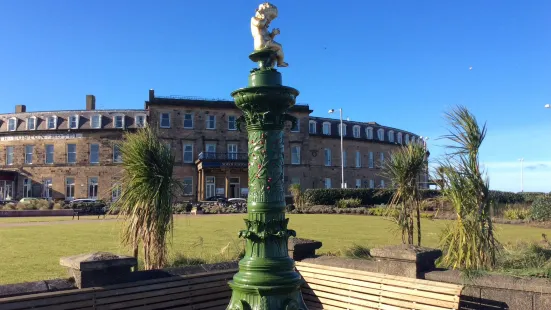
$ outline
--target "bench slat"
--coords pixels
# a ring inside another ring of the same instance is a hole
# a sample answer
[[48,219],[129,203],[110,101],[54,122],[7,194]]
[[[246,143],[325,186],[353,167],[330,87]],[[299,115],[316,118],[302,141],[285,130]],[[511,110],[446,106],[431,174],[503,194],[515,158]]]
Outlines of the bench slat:
[[[0,299],[0,309],[5,310],[10,310],[29,309],[35,307],[42,307],[83,302],[89,301],[92,306],[93,304],[93,292],[81,292],[74,290],[76,291],[42,293],[30,295],[18,296],[19,298],[15,297],[11,297],[3,299]],[[82,307],[81,305],[74,308]],[[68,305],[64,306],[68,308]]]
[[[231,295],[231,291],[221,292],[222,293],[203,295],[186,299],[185,298],[186,303],[191,307],[183,309],[191,309],[195,310],[200,309],[198,305],[208,301],[209,302],[218,299],[223,299],[227,302],[229,302]],[[140,306],[142,307],[132,307],[128,309],[141,310],[165,309],[183,305],[181,300],[172,300],[155,304]]]
[[307,295],[304,296],[310,301],[314,301],[314,302],[322,304],[324,308],[329,306],[333,306],[338,309],[357,310],[362,310],[371,309],[376,310],[380,309],[376,303],[370,302],[366,302],[362,305],[358,305],[353,303],[345,302],[329,298],[318,296],[313,295],[309,297],[308,291],[304,291]]

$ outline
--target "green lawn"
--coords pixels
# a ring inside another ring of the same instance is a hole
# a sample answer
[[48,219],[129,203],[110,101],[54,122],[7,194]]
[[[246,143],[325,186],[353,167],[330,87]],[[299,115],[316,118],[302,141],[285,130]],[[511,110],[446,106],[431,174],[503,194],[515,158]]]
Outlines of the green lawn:
[[[53,216],[49,217],[0,217],[0,225],[4,223],[20,223],[41,222],[64,221],[73,221],[72,216]],[[95,216],[80,216],[80,220],[98,220],[98,216]],[[110,217],[109,215],[105,218],[116,218],[116,216],[111,215]],[[100,220],[104,219],[101,215]],[[78,219],[75,217],[74,222]]]
[[[66,277],[66,272],[59,264],[59,257],[97,251],[106,251],[127,254],[127,250],[120,248],[118,241],[120,221],[98,221],[62,225],[56,224],[25,226],[0,227],[0,283],[12,283],[60,277]],[[338,215],[291,215],[290,227],[297,231],[298,237],[323,241],[321,252],[334,252],[354,244],[366,245],[370,247],[400,243],[400,238],[394,231],[393,224],[381,217]],[[177,217],[176,221],[171,253],[184,253],[189,256],[211,258],[229,243],[235,244],[238,231],[244,228],[243,220],[244,214],[234,216],[219,216]],[[541,239],[541,234],[550,232],[545,229],[531,227],[510,225],[498,225],[499,241],[504,242],[521,240],[526,241],[536,241]],[[423,224],[424,234],[424,246],[436,246],[439,232],[446,222],[425,220]],[[40,218],[47,221],[52,218]]]

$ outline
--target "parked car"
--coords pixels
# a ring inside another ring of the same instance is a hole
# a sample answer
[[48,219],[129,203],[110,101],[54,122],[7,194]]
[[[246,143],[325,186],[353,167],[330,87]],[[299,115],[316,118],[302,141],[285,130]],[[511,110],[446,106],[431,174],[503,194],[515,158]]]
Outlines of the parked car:
[[228,199],[228,201],[230,204],[245,204],[247,203],[247,199],[243,198],[232,198]]
[[23,204],[27,204],[33,202],[31,201],[36,201],[40,199],[36,198],[30,197],[26,197],[21,199],[20,200],[19,202]]
[[205,201],[209,201],[226,202],[227,200],[227,198],[223,196],[219,195],[215,195],[217,196],[212,196],[206,199]]

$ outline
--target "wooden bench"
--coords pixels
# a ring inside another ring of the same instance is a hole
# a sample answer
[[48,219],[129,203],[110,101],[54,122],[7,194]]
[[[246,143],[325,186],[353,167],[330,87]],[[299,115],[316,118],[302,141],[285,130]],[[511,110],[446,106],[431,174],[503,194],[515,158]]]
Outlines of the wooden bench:
[[0,299],[0,310],[39,309],[65,310],[88,309],[105,310],[112,309],[175,309],[188,310],[195,309],[214,310],[218,309],[225,310],[232,294],[227,283],[238,270],[228,270],[142,281],[111,286],[28,295]]
[[432,310],[455,309],[459,308],[460,295],[463,287],[459,285],[409,278],[369,272],[298,262],[297,269],[306,282],[303,291],[303,297],[310,310],[323,309],[337,310],[344,309],[351,310],[362,309],[386,309],[390,310],[407,309]]

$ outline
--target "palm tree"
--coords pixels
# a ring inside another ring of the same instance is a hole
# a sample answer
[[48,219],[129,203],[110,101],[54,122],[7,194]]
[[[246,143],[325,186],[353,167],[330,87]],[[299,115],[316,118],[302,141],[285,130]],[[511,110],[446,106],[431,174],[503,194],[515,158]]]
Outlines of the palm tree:
[[495,237],[490,213],[489,180],[480,167],[479,160],[479,150],[486,134],[486,126],[479,126],[475,117],[464,107],[460,106],[445,114],[451,128],[449,134],[444,137],[453,143],[447,147],[453,151],[448,154],[443,164],[444,184],[442,191],[444,198],[451,204],[458,218],[444,230],[441,239],[441,243],[445,253],[443,263],[449,267],[470,270],[474,270],[493,267],[496,262],[496,255],[498,251],[498,243]]
[[418,182],[418,176],[426,169],[426,150],[421,144],[415,143],[411,143],[402,147],[391,154],[390,159],[386,161],[383,167],[383,175],[393,184],[395,189],[389,205],[389,210],[397,210],[394,217],[401,230],[403,243],[406,243],[406,236],[408,244],[414,244],[414,218],[417,217],[418,245],[421,245],[421,231],[420,210],[422,197]]
[[143,247],[145,269],[156,269],[161,268],[166,264],[168,247],[167,238],[173,229],[173,220],[172,203],[176,193],[182,190],[182,184],[173,178],[174,157],[169,149],[158,138],[156,131],[148,126],[134,133],[126,134],[121,145],[121,151],[123,159],[123,173],[121,179],[122,194],[114,204],[114,208],[119,210],[119,214],[124,218],[121,243],[132,248],[137,259],[139,244]]

